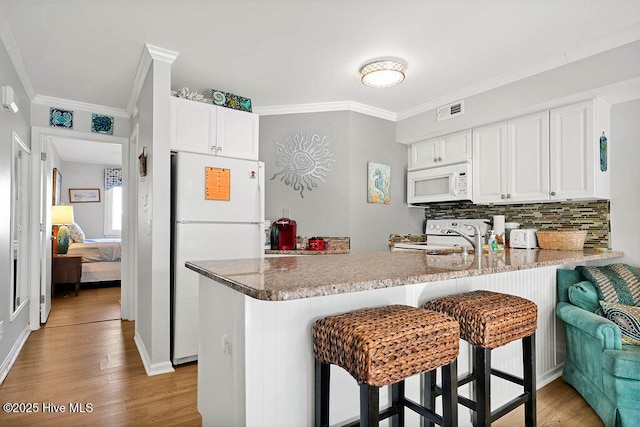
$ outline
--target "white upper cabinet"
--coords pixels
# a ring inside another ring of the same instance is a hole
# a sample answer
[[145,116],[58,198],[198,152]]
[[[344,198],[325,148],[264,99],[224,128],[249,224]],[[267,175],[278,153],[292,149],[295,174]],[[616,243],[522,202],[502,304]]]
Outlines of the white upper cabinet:
[[259,116],[246,112],[220,107],[210,104],[171,97],[171,150],[186,151],[244,159],[254,160],[258,159]]
[[216,142],[216,122],[217,118],[216,109],[213,105],[188,100],[171,96],[171,149],[181,151],[189,151],[210,154],[215,154]]
[[412,170],[452,164],[467,161],[471,159],[471,130],[460,132],[433,139],[418,142],[410,145],[409,150],[408,169]]
[[609,138],[609,106],[601,101],[596,100],[550,110],[550,124],[551,128],[550,137],[550,187],[552,200],[603,198],[609,198],[610,194],[608,165],[601,167],[600,160],[601,156],[608,156],[609,146],[605,143],[601,154],[600,139],[603,132]]
[[251,113],[220,107],[215,107],[217,110],[217,154],[222,156],[254,160],[258,160],[258,156],[259,116]]
[[473,202],[478,203],[511,203],[549,200],[549,114],[545,112],[479,128],[473,130]]

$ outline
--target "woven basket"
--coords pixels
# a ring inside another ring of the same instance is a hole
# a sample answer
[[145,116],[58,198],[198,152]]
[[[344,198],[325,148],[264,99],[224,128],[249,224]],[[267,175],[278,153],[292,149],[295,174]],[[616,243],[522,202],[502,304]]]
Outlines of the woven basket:
[[583,250],[585,240],[587,232],[586,230],[578,230],[574,231],[537,231],[536,233],[538,244],[541,249],[564,250]]

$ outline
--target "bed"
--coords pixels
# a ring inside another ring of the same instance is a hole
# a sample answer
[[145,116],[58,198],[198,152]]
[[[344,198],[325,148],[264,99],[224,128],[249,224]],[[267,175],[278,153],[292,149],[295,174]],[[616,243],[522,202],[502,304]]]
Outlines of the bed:
[[68,250],[68,255],[82,255],[82,270],[81,283],[115,281],[121,280],[121,243],[120,239],[84,239],[83,243],[77,242],[71,243]]

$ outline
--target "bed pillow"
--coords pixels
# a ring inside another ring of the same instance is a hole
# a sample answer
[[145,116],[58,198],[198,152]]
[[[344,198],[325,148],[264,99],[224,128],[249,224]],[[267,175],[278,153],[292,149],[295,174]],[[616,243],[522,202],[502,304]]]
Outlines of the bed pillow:
[[582,281],[571,285],[568,289],[568,297],[570,302],[574,305],[590,312],[600,314],[600,306],[596,287],[589,281]]
[[620,328],[621,332],[622,340],[627,343],[635,345],[640,345],[640,307],[634,306],[629,306],[621,304],[602,301],[600,303],[602,307],[604,317],[612,321]]
[[586,266],[575,267],[585,278],[593,283],[597,290],[599,300],[602,301],[632,306],[640,306],[640,268],[627,265],[628,264],[612,264],[600,267]]
[[72,224],[67,226],[69,231],[69,235],[72,242],[79,243],[84,243],[85,239],[85,235],[83,231],[80,226],[76,223],[75,222]]

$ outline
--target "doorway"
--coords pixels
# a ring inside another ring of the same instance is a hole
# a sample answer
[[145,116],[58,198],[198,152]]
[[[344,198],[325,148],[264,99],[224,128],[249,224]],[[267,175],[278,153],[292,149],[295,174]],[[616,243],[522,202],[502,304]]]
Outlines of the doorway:
[[[97,134],[90,134],[60,129],[33,127],[32,132],[32,144],[34,163],[32,206],[35,212],[32,229],[40,229],[40,234],[33,238],[32,264],[31,272],[41,280],[33,280],[31,290],[32,301],[40,301],[40,305],[32,304],[30,310],[31,330],[39,329],[40,323],[47,323],[52,308],[52,267],[56,242],[51,240],[52,221],[51,206],[58,202],[72,207],[75,222],[89,239],[120,241],[117,245],[126,246],[128,241],[126,227],[122,227],[121,236],[108,235],[104,232],[107,192],[103,184],[104,180],[103,166],[121,170],[122,199],[126,199],[126,184],[129,179],[129,139]],[[91,266],[82,262],[82,280],[79,295],[84,292],[84,298],[76,297],[73,291],[67,296],[65,285],[56,283],[56,293],[62,292],[61,299],[53,305],[54,309],[66,310],[72,316],[62,315],[56,320],[59,324],[106,320],[113,317],[131,319],[128,303],[129,286],[127,262],[121,255],[125,251],[113,244],[113,248],[106,255],[108,259],[92,259],[93,255],[99,255],[101,249],[95,249],[93,254],[81,252],[69,254],[64,257],[81,257],[83,261],[93,261]],[[122,203],[122,224],[127,222],[127,203]],[[73,310],[80,303],[86,308],[93,305],[94,310]],[[59,181],[54,188],[54,166]],[[117,262],[118,277],[113,276]],[[112,286],[119,284],[113,279],[119,279],[120,287]],[[118,306],[114,308],[115,296]]]

